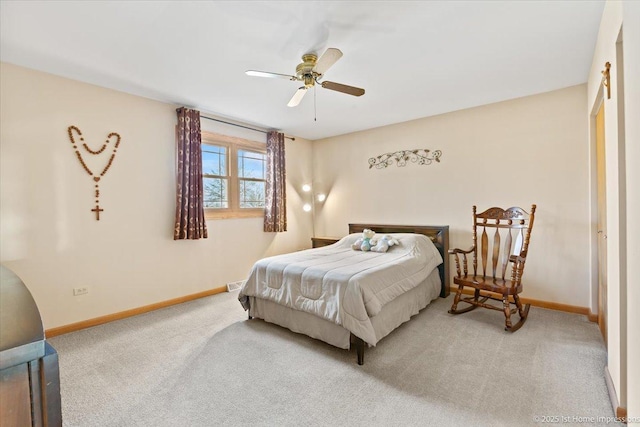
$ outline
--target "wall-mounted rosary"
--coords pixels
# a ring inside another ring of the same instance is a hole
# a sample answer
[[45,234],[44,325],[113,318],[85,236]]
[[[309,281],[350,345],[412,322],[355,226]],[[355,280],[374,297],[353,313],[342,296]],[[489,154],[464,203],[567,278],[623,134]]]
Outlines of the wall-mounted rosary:
[[[68,127],[68,134],[77,158],[86,172],[92,177],[95,184],[95,199],[96,207],[90,211],[95,212],[96,220],[100,220],[100,212],[104,211],[104,209],[100,208],[99,201],[100,192],[99,189],[99,182],[101,179],[107,172],[113,163],[121,138],[119,134],[115,132],[110,133],[107,137],[103,145],[97,150],[92,150],[86,143],[79,128],[73,125]],[[110,142],[114,142],[112,152],[106,165],[101,172],[97,175],[89,169],[83,158],[78,146],[81,144],[84,150],[93,155],[99,155],[105,151]],[[79,138],[79,142],[75,140]]]

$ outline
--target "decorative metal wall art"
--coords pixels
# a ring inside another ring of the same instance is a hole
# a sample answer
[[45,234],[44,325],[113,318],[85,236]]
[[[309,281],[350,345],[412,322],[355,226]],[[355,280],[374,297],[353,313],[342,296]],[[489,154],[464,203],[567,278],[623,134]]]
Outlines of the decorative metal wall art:
[[[104,209],[100,208],[99,201],[100,192],[99,189],[99,182],[105,175],[110,168],[115,158],[117,150],[121,140],[121,137],[118,133],[114,132],[109,133],[103,145],[98,150],[92,150],[86,143],[79,128],[73,125],[68,127],[68,135],[71,142],[77,158],[84,169],[93,179],[95,183],[95,200],[96,206],[91,211],[96,213],[96,220],[100,221],[100,212],[104,211]],[[86,164],[78,147],[81,144],[85,151],[93,155],[99,155],[106,150],[108,144],[113,141],[114,142],[112,152],[106,165],[99,174],[95,174]],[[79,142],[75,140],[78,138]]]
[[416,163],[420,165],[428,165],[434,162],[440,162],[440,158],[443,153],[439,150],[432,151],[428,149],[414,149],[412,150],[402,150],[390,153],[386,153],[369,159],[369,169],[375,167],[379,169],[385,168],[393,164],[394,160],[399,168],[406,166],[408,162]]

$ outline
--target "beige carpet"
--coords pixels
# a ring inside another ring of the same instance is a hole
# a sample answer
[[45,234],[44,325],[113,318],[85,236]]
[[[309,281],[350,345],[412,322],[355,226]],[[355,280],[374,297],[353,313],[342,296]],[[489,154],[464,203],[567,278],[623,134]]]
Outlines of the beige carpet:
[[[542,417],[566,417],[574,422],[613,416],[603,376],[606,354],[597,326],[583,316],[532,308],[528,322],[514,335],[503,331],[501,313],[482,309],[456,317],[447,314],[451,299],[439,299],[365,353],[365,366],[357,366],[354,351],[345,351],[259,320],[248,321],[234,294],[222,294],[51,339],[60,356],[64,426],[204,426],[233,425],[490,426],[541,425]],[[605,425],[605,422],[565,423],[561,425]]]

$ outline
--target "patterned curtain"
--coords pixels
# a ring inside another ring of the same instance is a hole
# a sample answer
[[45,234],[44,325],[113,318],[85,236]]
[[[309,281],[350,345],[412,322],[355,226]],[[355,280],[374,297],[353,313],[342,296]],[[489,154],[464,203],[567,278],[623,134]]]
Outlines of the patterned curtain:
[[264,232],[282,232],[287,231],[286,208],[286,179],[284,134],[274,131],[267,133],[267,158],[265,200]]
[[207,238],[207,229],[204,214],[203,197],[202,165],[200,119],[200,113],[196,110],[192,110],[182,107],[177,110],[178,121],[177,128],[177,172],[176,211],[174,234],[174,240]]

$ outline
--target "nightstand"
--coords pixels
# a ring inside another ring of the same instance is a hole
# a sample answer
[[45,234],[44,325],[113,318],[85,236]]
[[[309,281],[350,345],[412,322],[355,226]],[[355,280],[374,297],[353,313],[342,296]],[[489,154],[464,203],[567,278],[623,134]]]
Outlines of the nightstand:
[[340,238],[320,237],[313,237],[311,238],[312,242],[312,248],[317,248],[330,245],[340,240]]

